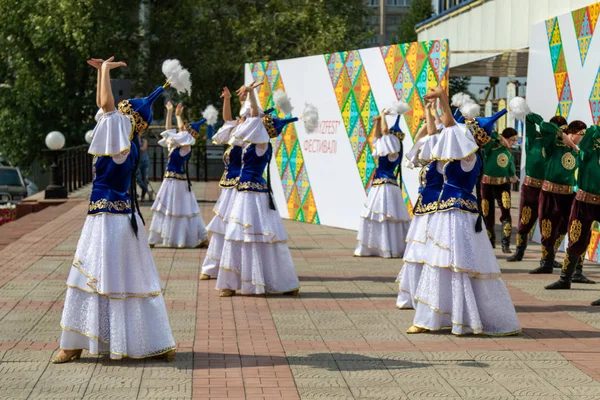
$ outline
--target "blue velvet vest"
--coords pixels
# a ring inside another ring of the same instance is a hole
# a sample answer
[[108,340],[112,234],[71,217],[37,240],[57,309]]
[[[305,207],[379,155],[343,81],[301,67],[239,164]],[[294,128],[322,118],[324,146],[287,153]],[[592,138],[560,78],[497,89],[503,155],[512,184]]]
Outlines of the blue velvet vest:
[[164,175],[164,179],[171,179],[182,180],[187,181],[185,170],[185,164],[187,160],[191,157],[192,151],[185,155],[186,156],[181,156],[180,151],[181,147],[176,147],[178,148],[173,149],[169,155],[169,159],[168,161],[167,168]]
[[419,174],[419,181],[420,185],[419,190],[419,195],[413,210],[414,215],[421,215],[431,213],[437,211],[438,203],[444,182],[444,176],[436,169],[436,161],[432,161],[422,168]]
[[225,170],[219,184],[223,188],[231,188],[236,186],[239,180],[242,164],[242,154],[243,150],[241,147],[237,146],[230,145],[224,153],[223,158],[225,166]]
[[402,154],[400,154],[398,158],[394,161],[389,161],[388,156],[378,157],[378,165],[376,169],[375,174],[372,185],[374,186],[386,184],[398,185],[397,178],[395,174],[396,168],[400,165]]
[[243,151],[242,158],[242,166],[238,185],[237,186],[238,191],[245,191],[267,193],[268,191],[268,186],[266,181],[263,177],[264,172],[272,155],[272,146],[269,142],[268,149],[261,157],[256,152],[256,144],[249,144]]
[[466,212],[475,214],[479,214],[479,208],[477,202],[476,194],[474,194],[474,189],[476,184],[483,164],[480,156],[477,152],[475,155],[476,159],[475,165],[471,171],[464,171],[459,160],[448,162],[444,168],[444,184],[438,206],[438,211],[443,211],[453,209],[457,209]]
[[131,214],[131,198],[129,192],[131,177],[138,155],[138,147],[131,141],[130,152],[125,161],[121,165],[114,162],[112,157],[108,156],[95,157],[93,164],[93,184],[88,211],[88,215],[106,214],[115,214],[122,215]]

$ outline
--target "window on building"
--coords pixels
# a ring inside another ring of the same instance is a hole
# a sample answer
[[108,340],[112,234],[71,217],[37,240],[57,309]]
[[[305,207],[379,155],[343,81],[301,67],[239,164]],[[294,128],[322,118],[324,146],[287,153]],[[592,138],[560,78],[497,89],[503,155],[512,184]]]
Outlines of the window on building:
[[380,0],[368,0],[367,5],[371,7],[378,7],[380,4]]
[[467,1],[469,0],[438,0],[438,13],[441,13],[448,10],[449,9]]

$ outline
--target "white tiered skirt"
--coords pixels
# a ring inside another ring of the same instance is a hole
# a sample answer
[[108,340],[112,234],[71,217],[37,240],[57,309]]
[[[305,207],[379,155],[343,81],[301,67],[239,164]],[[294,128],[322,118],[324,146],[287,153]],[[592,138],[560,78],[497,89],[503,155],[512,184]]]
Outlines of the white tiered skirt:
[[141,220],[138,216],[138,238],[134,234],[130,224],[130,216],[105,214],[95,216],[88,216],[84,225],[67,282],[67,290],[61,322],[62,332],[60,346],[64,350],[87,349],[94,354],[110,354],[111,359],[149,357],[165,353],[175,348],[175,342],[171,331],[160,282]]
[[202,266],[202,273],[213,278],[217,278],[220,265],[221,254],[223,249],[225,236],[227,227],[227,221],[231,207],[237,191],[235,188],[223,188],[218,200],[213,209],[214,216],[207,227],[207,231],[211,234],[211,239],[204,262]]
[[243,192],[237,192],[231,206],[220,261],[220,269],[215,287],[220,290],[224,289],[239,290],[244,294],[284,293],[293,291],[299,288],[299,282],[294,266],[290,251],[286,243],[287,235],[278,211],[269,209],[269,198],[267,193]]
[[152,207],[153,215],[150,231],[149,244],[161,244],[166,247],[188,248],[197,246],[207,239],[206,227],[201,215],[194,193],[188,190],[188,183],[182,180],[164,179]]
[[404,203],[400,187],[390,184],[385,184],[372,187],[361,215],[361,220],[357,237],[358,243],[354,253],[355,256],[364,257],[371,256],[387,258],[399,258],[403,256],[406,245],[405,239],[410,226],[410,216]]
[[405,264],[399,276],[400,293],[396,304],[400,307],[414,307],[416,311],[413,325],[430,330],[437,330],[451,328],[452,333],[460,335],[465,334],[508,335],[520,332],[520,325],[510,296],[502,279],[499,266],[485,232],[475,233],[476,215],[455,210],[450,210],[416,218],[408,236],[410,245],[405,255]]

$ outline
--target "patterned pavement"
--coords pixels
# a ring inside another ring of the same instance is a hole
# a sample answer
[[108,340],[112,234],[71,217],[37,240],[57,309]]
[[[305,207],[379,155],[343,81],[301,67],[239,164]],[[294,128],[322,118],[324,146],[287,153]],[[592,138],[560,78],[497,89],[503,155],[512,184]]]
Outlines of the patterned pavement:
[[[544,291],[543,286],[557,277],[528,276],[540,254],[538,246],[532,246],[524,263],[508,264],[498,252],[505,278],[525,332],[516,337],[453,336],[446,332],[406,336],[414,312],[395,308],[396,285],[394,281],[401,266],[400,260],[361,259],[352,257],[355,241],[355,232],[286,221],[291,249],[302,284],[300,297],[277,296],[219,298],[213,282],[198,280],[205,250],[152,249],[166,292],[165,296],[174,334],[178,342],[178,355],[175,363],[150,360],[113,361],[84,354],[80,361],[64,365],[54,365],[49,362],[58,344],[65,283],[85,215],[85,189],[66,204],[46,210],[0,228],[0,236],[17,229],[22,231],[0,251],[0,399],[427,399],[600,399],[600,308],[588,307],[589,302],[600,297],[600,285],[577,285],[570,291]],[[208,224],[213,203],[219,195],[216,183],[193,184]],[[600,267],[589,262],[584,269],[600,282]],[[144,216],[150,220],[149,204],[143,205]]]

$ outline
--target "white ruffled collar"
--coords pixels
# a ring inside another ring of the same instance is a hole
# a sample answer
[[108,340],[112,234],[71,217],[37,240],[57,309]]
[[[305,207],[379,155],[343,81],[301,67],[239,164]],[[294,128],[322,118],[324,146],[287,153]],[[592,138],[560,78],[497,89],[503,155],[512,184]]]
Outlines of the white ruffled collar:
[[233,121],[226,121],[220,129],[213,135],[212,140],[213,144],[225,144],[229,142],[239,121],[235,120]]
[[405,164],[408,168],[414,168],[422,166],[429,163],[433,160],[432,151],[439,139],[439,134],[432,134],[424,137],[420,139],[415,143],[413,147],[406,155],[407,160]]
[[444,128],[439,135],[439,139],[436,145],[431,150],[432,158],[439,161],[450,161],[463,159],[475,153],[479,148],[471,132],[466,127],[464,124],[457,124],[450,127]]
[[161,132],[162,139],[157,143],[163,147],[179,147],[189,145],[191,146],[195,144],[195,138],[187,131],[181,131],[177,132],[175,129],[172,129]]
[[263,124],[262,117],[249,117],[236,128],[231,137],[229,144],[243,147],[248,144],[266,144],[270,142],[270,138],[266,129]]
[[398,153],[400,150],[400,141],[395,135],[387,134],[377,139],[373,142],[373,146],[374,150],[373,155],[375,157],[382,157],[386,156],[390,154]]
[[130,117],[123,115],[116,110],[106,113],[97,113],[98,121],[92,133],[92,140],[88,149],[88,153],[97,156],[115,156],[129,150],[134,133],[132,123]]

